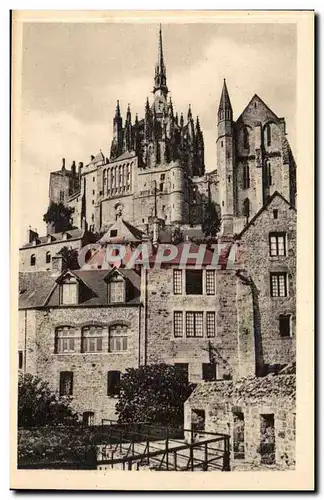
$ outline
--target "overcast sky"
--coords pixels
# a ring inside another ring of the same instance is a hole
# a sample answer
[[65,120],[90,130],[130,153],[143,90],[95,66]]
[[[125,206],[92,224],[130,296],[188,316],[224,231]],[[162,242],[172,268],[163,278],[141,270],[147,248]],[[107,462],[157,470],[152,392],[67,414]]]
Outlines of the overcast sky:
[[[21,201],[21,244],[25,241],[28,224],[44,235],[45,229],[42,217],[47,208],[49,172],[61,167],[61,158],[65,156],[68,167],[73,160],[86,162],[101,149],[108,157],[112,133],[112,122],[117,98],[119,98],[123,117],[129,102],[134,119],[136,111],[142,118],[146,97],[152,98],[154,69],[157,56],[158,24],[25,23],[23,31],[22,122],[20,193]],[[295,145],[296,72],[296,34],[294,25],[280,24],[163,24],[163,43],[168,85],[175,111],[186,113],[191,102],[193,116],[199,115],[205,141],[205,160],[207,171],[216,168],[216,119],[223,78],[226,78],[235,120],[256,92],[276,114],[286,118],[288,137],[294,151]]]

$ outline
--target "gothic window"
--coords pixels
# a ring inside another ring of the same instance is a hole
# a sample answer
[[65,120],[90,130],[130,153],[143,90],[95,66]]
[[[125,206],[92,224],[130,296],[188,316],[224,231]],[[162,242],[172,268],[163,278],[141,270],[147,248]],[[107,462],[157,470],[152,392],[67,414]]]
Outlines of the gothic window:
[[35,254],[32,254],[30,258],[30,264],[31,266],[35,266],[36,264],[36,258]]
[[181,311],[174,311],[174,336],[177,337],[182,337],[183,335],[183,312]]
[[76,331],[74,327],[70,326],[57,327],[55,333],[55,353],[67,353],[76,352],[77,347],[76,344]]
[[125,302],[125,282],[122,276],[118,274],[116,274],[110,278],[109,283],[109,292],[108,290],[109,296],[109,302],[112,303],[120,303]]
[[267,146],[271,146],[271,126],[272,125],[268,124],[267,123],[265,131],[266,135],[266,142]]
[[128,327],[124,324],[115,324],[109,328],[109,352],[118,352],[127,350],[128,334]]
[[269,237],[270,249],[270,256],[286,256],[286,234],[284,233],[270,233]]
[[250,183],[249,168],[249,164],[247,163],[243,165],[243,189],[246,189],[250,188]]
[[174,269],[173,272],[173,293],[176,295],[181,295],[182,293],[182,270],[176,269]]
[[209,295],[214,295],[215,293],[215,274],[214,270],[206,270],[206,294]]
[[203,337],[203,312],[186,312],[186,336],[189,337]]
[[208,311],[206,314],[206,330],[207,336],[208,338],[215,337],[216,331],[216,316],[214,311]]
[[103,327],[99,326],[94,326],[90,325],[92,326],[87,326],[82,329],[82,352],[101,352],[103,349],[102,345],[103,333]]
[[248,149],[249,147],[249,131],[247,126],[244,126],[243,129],[243,143],[244,149]]
[[110,396],[118,396],[120,392],[120,378],[121,374],[120,371],[113,370],[115,371],[108,371],[107,376],[107,395]]
[[250,215],[250,202],[248,198],[246,198],[243,203],[243,215],[248,219]]
[[276,273],[270,273],[270,282],[271,296],[274,297],[285,297],[288,295],[287,278],[287,273],[285,272],[280,272]]
[[51,253],[48,251],[46,254],[46,263],[50,263],[51,261]]
[[72,396],[73,394],[73,372],[67,371],[62,371],[64,372],[60,372],[60,383],[59,392],[60,396]]

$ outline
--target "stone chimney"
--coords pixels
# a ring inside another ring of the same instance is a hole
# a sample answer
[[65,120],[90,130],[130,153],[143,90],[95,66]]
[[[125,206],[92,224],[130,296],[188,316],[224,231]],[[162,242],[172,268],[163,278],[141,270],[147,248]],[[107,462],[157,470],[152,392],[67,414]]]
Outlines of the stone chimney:
[[53,274],[61,274],[63,271],[63,265],[64,261],[62,255],[58,254],[57,254],[52,257],[52,268]]
[[73,177],[77,176],[76,175],[76,164],[74,160],[73,161],[71,167],[72,178]]
[[32,230],[30,226],[27,231],[27,243],[31,243],[37,240],[39,236],[37,232],[37,230]]
[[62,158],[62,170],[65,170],[65,158]]
[[152,244],[153,242],[153,246],[157,246],[159,237],[159,220],[158,218],[154,218],[153,223],[153,239]]

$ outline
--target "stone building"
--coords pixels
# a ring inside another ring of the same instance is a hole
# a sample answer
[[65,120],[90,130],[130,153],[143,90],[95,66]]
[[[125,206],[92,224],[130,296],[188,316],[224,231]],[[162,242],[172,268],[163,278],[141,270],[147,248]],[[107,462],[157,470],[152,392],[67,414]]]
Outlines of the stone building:
[[[285,121],[273,113],[258,96],[254,96],[239,118],[235,121],[227,87],[224,83],[217,116],[216,169],[205,172],[203,136],[198,118],[194,121],[190,106],[186,119],[177,116],[169,96],[160,28],[158,55],[153,88],[153,102],[146,102],[143,118],[132,118],[129,106],[124,124],[118,102],[113,123],[114,133],[109,155],[92,155],[89,163],[79,163],[77,173],[74,161],[69,171],[63,162],[61,170],[52,173],[50,179],[49,202],[61,202],[72,208],[75,228],[58,234],[50,224],[46,236],[40,238],[36,231],[29,231],[27,244],[20,249],[19,334],[19,368],[23,373],[30,372],[48,380],[53,390],[73,397],[73,404],[87,423],[100,423],[102,418],[113,418],[120,375],[129,367],[162,362],[174,364],[187,373],[189,380],[199,385],[193,396],[198,398],[204,387],[232,387],[231,383],[244,378],[266,377],[280,371],[295,359],[296,313],[296,250],[295,165],[285,132]],[[201,223],[207,204],[215,204],[223,224],[217,238],[217,250],[210,245],[216,241],[202,234]],[[95,241],[98,245],[77,270],[63,269],[60,251],[65,245],[84,253],[86,244]],[[127,252],[119,267],[107,263],[107,245],[112,243],[125,245]],[[148,253],[148,266],[139,264],[128,266],[133,251],[145,243]],[[175,254],[162,265],[156,266],[159,249],[173,241]],[[258,408],[256,412],[274,414],[278,411]],[[267,405],[274,396],[270,383]],[[197,266],[196,258],[203,252],[202,265]],[[235,396],[233,405],[244,407]],[[213,260],[218,251],[221,259]]]
[[231,449],[231,470],[247,470],[265,468],[278,468],[282,469],[293,468],[295,464],[296,389],[296,379],[295,374],[287,370],[281,374],[255,378],[247,378],[236,381],[229,381],[211,382],[199,384],[185,403],[185,414],[184,421],[186,429],[194,428],[196,439],[199,439],[199,432],[218,432],[230,435]]

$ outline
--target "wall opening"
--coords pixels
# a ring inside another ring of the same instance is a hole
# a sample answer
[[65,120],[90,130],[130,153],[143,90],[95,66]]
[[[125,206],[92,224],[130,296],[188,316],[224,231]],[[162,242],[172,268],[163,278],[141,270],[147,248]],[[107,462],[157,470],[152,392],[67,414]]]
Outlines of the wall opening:
[[192,412],[191,427],[194,433],[197,434],[200,432],[204,432],[205,430],[205,410],[201,409],[192,409]]
[[239,459],[243,460],[245,457],[245,450],[244,427],[244,414],[238,411],[233,413],[233,451],[234,459]]
[[275,429],[274,414],[261,414],[260,417],[261,420],[260,425],[260,447],[261,463],[268,465],[275,464]]

